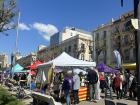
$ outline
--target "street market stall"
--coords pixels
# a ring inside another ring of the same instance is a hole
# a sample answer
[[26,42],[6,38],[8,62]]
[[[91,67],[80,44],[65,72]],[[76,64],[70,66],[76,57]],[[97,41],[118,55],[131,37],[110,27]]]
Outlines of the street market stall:
[[30,66],[25,67],[31,70],[36,70],[38,65],[42,64],[42,62],[38,60],[34,62],[31,66]]
[[[62,82],[59,81],[60,80],[55,78],[59,75],[56,75],[56,74],[61,72],[72,71],[72,73],[75,69],[73,68],[82,67],[95,67],[96,65],[96,63],[94,62],[90,62],[81,60],[74,58],[67,54],[68,53],[63,52],[63,53],[51,61],[41,64],[38,67],[38,71],[36,79],[37,77],[37,81],[43,82],[44,81],[52,85],[53,85],[53,90],[59,89],[59,86],[56,86]],[[80,101],[83,100],[85,100],[87,96],[87,87],[85,86],[84,88],[84,86],[80,88],[79,93]],[[55,80],[59,80],[58,81],[57,83]],[[78,70],[77,72],[79,72]]]
[[38,65],[44,63],[38,60],[36,61],[32,64],[32,65],[25,67],[31,71],[29,72],[32,76],[36,76],[37,71],[37,67]]

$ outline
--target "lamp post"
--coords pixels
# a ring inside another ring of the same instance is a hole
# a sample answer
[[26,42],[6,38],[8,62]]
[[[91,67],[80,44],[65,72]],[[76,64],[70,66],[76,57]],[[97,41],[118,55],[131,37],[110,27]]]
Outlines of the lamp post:
[[[135,30],[134,34],[135,32],[135,41],[136,55],[136,68],[137,72],[136,70],[137,84],[137,89],[138,87],[137,91],[138,89],[137,93],[138,97],[137,95],[138,99],[138,105],[140,105],[140,90],[139,92],[140,88],[140,33],[139,29],[140,29],[139,21],[138,21],[138,26],[138,30]],[[140,19],[140,10],[137,8],[140,8],[139,5],[140,7],[139,2],[140,4],[140,0],[134,0],[134,18],[138,19],[138,20]]]
[[12,71],[12,78],[13,80],[14,72],[14,67],[16,63],[16,56],[18,48],[18,44],[19,34],[19,26],[20,16],[20,12],[18,12],[18,23],[16,29],[16,38],[15,47],[15,51],[12,53],[11,58],[12,58],[11,61],[12,67],[11,65]]

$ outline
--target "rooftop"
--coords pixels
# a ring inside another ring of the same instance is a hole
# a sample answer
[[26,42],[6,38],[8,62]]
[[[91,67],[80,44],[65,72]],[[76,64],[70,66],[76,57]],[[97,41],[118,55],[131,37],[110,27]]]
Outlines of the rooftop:
[[92,33],[84,30],[73,27],[66,27],[65,29],[75,30],[76,31],[86,34],[92,35]]

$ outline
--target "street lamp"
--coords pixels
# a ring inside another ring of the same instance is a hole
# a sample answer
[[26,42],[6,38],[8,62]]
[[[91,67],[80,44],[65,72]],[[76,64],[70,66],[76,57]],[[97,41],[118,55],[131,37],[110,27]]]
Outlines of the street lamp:
[[[138,30],[135,30],[134,34],[135,32],[135,40],[136,54],[136,68],[137,72],[136,70],[137,74],[136,72],[137,82],[137,91],[138,89],[137,93],[138,101],[138,105],[140,105],[140,90],[139,92],[140,88],[140,63],[139,65],[140,61],[140,34],[139,27],[140,29],[139,22],[138,20]],[[139,21],[140,17],[140,12],[139,14],[140,10],[138,10],[140,1],[140,0],[134,0],[134,18],[138,19]]]
[[[136,55],[136,72],[137,84],[137,88],[138,92],[137,90],[138,105],[140,105],[140,29],[139,31],[140,27],[139,21],[140,19],[140,3],[139,5],[140,1],[140,0],[134,0],[134,18],[137,19],[138,19],[138,29],[134,31],[135,37],[135,41]],[[123,0],[121,0],[121,6],[123,6]]]
[[19,35],[19,26],[20,16],[20,12],[18,12],[18,23],[16,29],[16,38],[15,47],[15,51],[12,53],[11,58],[11,66],[12,74],[12,78],[13,80],[14,72],[14,67],[16,63],[16,56],[18,48],[18,41],[19,37],[18,39]]

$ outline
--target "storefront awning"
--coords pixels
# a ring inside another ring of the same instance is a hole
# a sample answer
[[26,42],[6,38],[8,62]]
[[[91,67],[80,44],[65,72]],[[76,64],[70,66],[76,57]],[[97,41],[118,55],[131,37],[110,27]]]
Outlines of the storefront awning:
[[[122,64],[122,67],[126,68],[124,69],[132,70],[136,70],[136,63],[126,63]],[[113,67],[116,66],[112,64],[108,66]]]
[[128,63],[121,65],[126,69],[132,70],[136,70],[136,63]]

